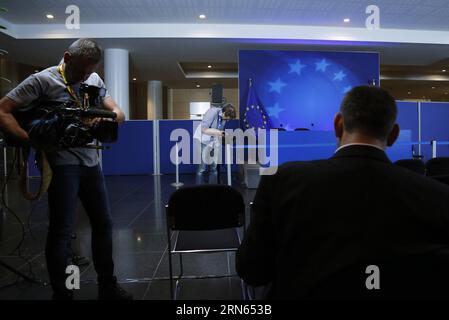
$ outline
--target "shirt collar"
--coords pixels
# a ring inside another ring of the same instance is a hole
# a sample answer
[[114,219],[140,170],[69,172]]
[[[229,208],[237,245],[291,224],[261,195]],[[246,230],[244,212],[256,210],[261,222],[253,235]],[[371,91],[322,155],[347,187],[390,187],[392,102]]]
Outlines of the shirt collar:
[[336,149],[334,153],[336,153],[340,150],[346,147],[357,145],[365,146],[369,146],[374,147],[382,151],[386,151],[384,149],[376,145],[364,143],[351,143],[343,145]]

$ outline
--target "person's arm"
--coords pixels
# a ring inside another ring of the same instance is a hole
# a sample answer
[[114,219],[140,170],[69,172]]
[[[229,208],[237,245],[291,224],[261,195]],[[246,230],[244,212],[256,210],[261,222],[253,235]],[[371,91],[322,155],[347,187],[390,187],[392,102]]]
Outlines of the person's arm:
[[214,128],[205,128],[207,129],[202,129],[202,133],[205,134],[213,136],[222,136],[224,135],[224,131],[219,130]]
[[224,132],[220,130],[214,128],[210,128],[217,115],[216,111],[214,109],[210,108],[203,116],[203,118],[201,124],[201,132],[204,134],[212,136],[223,136]]
[[25,130],[22,129],[12,114],[15,109],[28,105],[43,95],[46,89],[45,81],[42,80],[37,74],[33,74],[20,83],[17,87],[8,92],[6,96],[0,100],[0,128],[5,132],[15,137],[22,142],[29,143],[29,138]]
[[113,99],[109,96],[110,97],[106,97],[103,101],[103,104],[104,108],[117,114],[117,116],[116,120],[120,123],[124,121],[125,119],[125,115],[123,112]]
[[3,97],[0,101],[0,127],[4,131],[20,140],[21,141],[26,143],[29,142],[29,138],[27,132],[21,128],[16,120],[12,114],[13,110],[20,107],[22,105],[7,97]]
[[272,217],[272,210],[273,206],[272,199],[274,187],[273,184],[275,176],[262,176],[261,180],[254,199],[253,212],[250,224],[241,245],[238,250],[236,257],[236,269],[239,276],[248,284],[254,286],[260,286],[268,284],[273,280],[275,271],[275,260],[276,256],[274,231]]

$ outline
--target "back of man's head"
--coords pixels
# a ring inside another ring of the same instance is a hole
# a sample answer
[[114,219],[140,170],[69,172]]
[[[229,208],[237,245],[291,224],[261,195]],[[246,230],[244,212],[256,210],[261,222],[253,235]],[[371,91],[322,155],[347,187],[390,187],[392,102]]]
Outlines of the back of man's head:
[[373,86],[359,86],[353,88],[345,97],[341,104],[340,111],[343,117],[344,130],[349,133],[357,132],[376,139],[383,141],[387,140],[395,124],[397,115],[397,107],[394,98],[385,90],[379,87]]
[[222,109],[222,113],[229,119],[235,119],[236,117],[236,111],[233,105],[229,103],[228,103],[224,105]]
[[102,55],[102,49],[94,40],[86,38],[81,38],[72,43],[67,50],[70,55],[75,58],[80,57],[86,58],[93,64],[98,64],[101,59]]

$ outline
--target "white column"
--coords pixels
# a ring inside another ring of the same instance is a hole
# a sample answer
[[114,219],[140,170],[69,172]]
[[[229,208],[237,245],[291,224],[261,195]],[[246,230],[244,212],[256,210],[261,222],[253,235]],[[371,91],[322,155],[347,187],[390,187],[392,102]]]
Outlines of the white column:
[[168,104],[168,119],[173,119],[173,89],[168,89],[168,98],[167,96]]
[[147,90],[147,111],[148,119],[158,120],[163,118],[162,105],[162,81],[148,81]]
[[127,120],[129,120],[129,55],[128,50],[112,48],[110,49],[105,49],[104,56],[104,64],[105,84],[112,97],[125,114]]

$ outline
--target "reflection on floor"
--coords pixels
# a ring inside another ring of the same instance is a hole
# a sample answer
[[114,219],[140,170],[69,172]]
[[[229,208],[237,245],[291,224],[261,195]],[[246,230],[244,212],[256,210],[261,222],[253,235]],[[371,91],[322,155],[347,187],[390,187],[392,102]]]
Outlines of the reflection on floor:
[[[169,289],[165,216],[164,205],[175,188],[170,185],[174,182],[174,175],[160,176],[114,176],[106,177],[114,223],[114,250],[116,274],[125,289],[133,293],[136,299],[169,299]],[[25,273],[48,282],[45,262],[44,249],[48,223],[46,197],[37,203],[29,203],[23,200],[18,190],[17,180],[13,180],[8,185],[6,192],[6,202],[24,223],[26,232],[19,250],[14,250],[22,240],[22,227],[10,212],[3,211],[0,221],[0,260]],[[207,279],[187,279],[183,281],[179,299],[242,299],[239,277],[234,276],[229,278]],[[186,276],[227,274],[235,276],[234,253],[218,253],[206,255],[188,255],[183,258]],[[49,299],[51,295],[51,287],[27,283],[0,266],[0,299]],[[82,207],[80,204],[76,229],[76,238],[73,244],[74,249],[84,256],[91,257],[90,238],[90,225]],[[92,263],[81,268],[81,289],[76,291],[75,299],[97,299],[96,275]],[[233,177],[233,186],[241,192],[247,204],[254,198],[254,190],[247,190],[239,184],[237,177]],[[186,186],[195,184],[195,175],[182,175],[181,180]],[[175,258],[174,270],[178,270]]]

